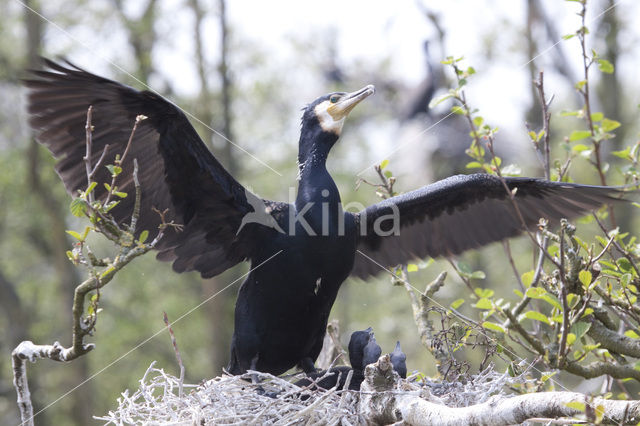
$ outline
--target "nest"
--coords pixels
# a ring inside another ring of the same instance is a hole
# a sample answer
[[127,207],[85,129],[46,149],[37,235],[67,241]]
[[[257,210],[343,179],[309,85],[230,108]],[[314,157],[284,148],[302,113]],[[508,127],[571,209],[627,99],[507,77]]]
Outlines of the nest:
[[[118,400],[118,408],[95,419],[104,421],[106,425],[145,425],[152,424],[195,425],[216,424],[235,425],[254,424],[287,425],[301,424],[310,425],[354,425],[367,424],[360,414],[360,391],[331,389],[327,391],[313,389],[313,385],[302,388],[285,379],[264,373],[252,372],[239,376],[222,375],[198,385],[182,384],[179,379],[155,367],[153,361],[140,382],[140,387],[132,395],[127,389]],[[525,376],[511,377],[505,373],[498,373],[490,367],[464,382],[434,382],[417,379],[418,375],[400,381],[394,392],[418,393],[433,402],[449,406],[467,406],[486,401],[489,397],[503,394],[507,386],[526,381]],[[258,378],[257,384],[252,382],[252,378]]]

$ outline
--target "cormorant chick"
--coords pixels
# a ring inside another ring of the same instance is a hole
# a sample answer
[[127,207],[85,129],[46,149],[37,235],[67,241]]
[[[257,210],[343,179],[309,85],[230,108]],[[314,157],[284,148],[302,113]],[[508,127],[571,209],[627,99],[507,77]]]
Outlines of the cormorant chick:
[[407,376],[406,355],[401,349],[400,343],[401,342],[397,341],[394,351],[390,355],[390,360],[393,366],[393,369],[399,374],[401,378],[405,379]]
[[[381,348],[377,345],[373,331],[371,327],[365,330],[353,332],[348,345],[349,359],[352,367],[344,366],[338,366],[330,368],[330,375],[316,382],[317,386],[323,389],[331,389],[338,384],[338,389],[343,389],[349,372],[353,370],[353,374],[349,386],[349,390],[359,390],[361,384],[364,379],[364,367],[369,364],[377,361],[381,353]],[[294,383],[300,387],[309,386],[315,380],[327,374],[326,370],[310,373],[306,377]]]

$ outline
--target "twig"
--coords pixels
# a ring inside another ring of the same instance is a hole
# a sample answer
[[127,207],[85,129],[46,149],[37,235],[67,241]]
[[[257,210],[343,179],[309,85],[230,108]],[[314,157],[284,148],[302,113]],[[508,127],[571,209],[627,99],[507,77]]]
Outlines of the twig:
[[544,133],[542,150],[540,147],[538,140],[534,145],[537,151],[540,153],[543,160],[542,162],[545,179],[550,180],[550,122],[551,114],[549,110],[549,106],[553,100],[553,97],[547,101],[545,96],[544,87],[544,75],[543,71],[539,71],[539,80],[534,81],[534,84],[538,91],[542,110],[543,128]]
[[565,219],[561,219],[560,242],[560,269],[559,273],[560,279],[560,292],[562,307],[562,324],[561,335],[559,345],[557,363],[561,369],[564,363],[564,359],[567,349],[567,338],[570,326],[569,319],[569,307],[567,299],[568,293],[565,272],[565,265],[564,261],[565,257],[565,230],[568,224]]
[[168,319],[167,313],[163,311],[163,319],[170,335],[172,343],[178,364],[180,369],[179,384],[179,397],[182,398],[183,396],[183,390],[185,369],[182,361],[181,356],[174,333]]
[[[81,241],[77,253],[77,263],[86,265],[89,269],[89,277],[75,288],[72,309],[73,322],[72,327],[72,342],[70,347],[64,347],[56,341],[53,345],[37,345],[30,341],[23,341],[12,351],[12,360],[14,376],[14,384],[23,425],[33,425],[33,408],[29,391],[25,360],[34,362],[38,359],[46,358],[57,362],[69,362],[93,350],[95,345],[84,342],[84,338],[92,334],[96,325],[98,310],[99,291],[114,278],[115,274],[134,259],[153,249],[163,237],[163,229],[174,224],[166,224],[163,217],[161,228],[152,242],[148,244],[133,244],[121,241],[119,224],[105,211],[108,201],[102,201],[99,206],[94,205],[92,192],[88,192],[87,201],[88,216],[93,219],[94,231],[99,231],[118,246],[119,251],[112,262],[105,259],[97,259],[90,249]],[[97,166],[92,168],[92,107],[88,107],[85,131],[86,154],[84,158],[88,187],[93,184],[93,175],[103,159],[107,150],[106,145]],[[137,162],[134,160],[133,178],[136,186],[136,199],[132,216],[132,229],[134,229],[140,213],[141,191],[138,176]],[[91,300],[91,310],[85,318],[84,310],[86,296],[92,291],[96,291],[96,298]],[[133,131],[125,155],[133,138]],[[104,267],[102,271],[96,270],[97,266]],[[87,252],[86,257],[82,250],[86,247]]]

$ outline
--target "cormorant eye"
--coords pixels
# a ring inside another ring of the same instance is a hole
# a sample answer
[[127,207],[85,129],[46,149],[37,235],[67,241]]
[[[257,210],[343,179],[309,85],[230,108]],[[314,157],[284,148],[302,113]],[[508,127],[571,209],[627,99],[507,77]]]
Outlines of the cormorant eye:
[[333,103],[337,103],[340,98],[340,96],[338,95],[332,95],[330,98],[330,102]]

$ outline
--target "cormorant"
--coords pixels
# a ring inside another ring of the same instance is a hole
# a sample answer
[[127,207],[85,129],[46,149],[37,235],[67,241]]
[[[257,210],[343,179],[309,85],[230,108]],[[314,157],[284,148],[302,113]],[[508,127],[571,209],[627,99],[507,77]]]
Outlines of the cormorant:
[[[373,331],[370,326],[368,329],[352,333],[348,347],[349,361],[352,367],[342,366],[338,366],[330,368],[330,374],[323,378],[321,378],[327,374],[327,370],[309,373],[306,377],[294,383],[300,387],[309,386],[314,380],[321,379],[316,382],[317,386],[323,389],[333,389],[338,383],[338,389],[343,389],[349,372],[353,371],[348,390],[360,390],[360,386],[364,379],[364,368],[368,365],[377,362],[382,352],[381,346],[377,345]],[[396,364],[393,363],[393,354],[391,354],[393,368],[402,376],[402,371],[396,369]],[[406,365],[405,363],[404,376],[402,377],[406,378]]]
[[390,361],[393,366],[393,369],[399,374],[401,378],[405,379],[407,377],[406,354],[402,350],[400,345],[400,341],[397,341],[394,351],[390,355]]
[[[58,161],[55,167],[70,195],[86,188],[84,125],[88,106],[93,105],[93,162],[95,166],[106,145],[105,165],[112,163],[115,155],[123,153],[137,115],[148,117],[140,122],[121,174],[118,190],[133,194],[132,161],[137,157],[142,198],[138,229],[154,232],[161,221],[152,208],[170,211],[166,219],[183,225],[183,231],[169,230],[157,247],[159,259],[172,262],[176,272],[196,270],[204,277],[212,277],[240,262],[250,260],[252,269],[238,293],[229,371],[235,375],[253,369],[278,375],[297,365],[307,372],[315,371],[314,362],[320,352],[329,314],[341,284],[350,274],[364,279],[382,271],[381,266],[395,265],[428,256],[447,256],[519,234],[524,227],[499,177],[483,174],[456,176],[380,202],[358,213],[343,212],[339,192],[325,165],[329,152],[339,138],[346,115],[361,101],[375,92],[372,85],[352,93],[332,93],[318,98],[304,109],[299,142],[299,191],[294,204],[262,200],[266,211],[282,229],[248,220],[239,231],[244,216],[254,211],[255,196],[238,183],[210,153],[180,108],[151,91],[139,91],[68,64],[64,66],[45,59],[48,70],[34,71],[34,77],[26,81],[30,122],[38,141],[46,146]],[[527,227],[534,228],[541,216],[556,224],[561,217],[572,218],[615,199],[619,189],[546,181],[533,178],[505,178]],[[134,196],[128,196],[112,211],[115,218],[123,222],[131,216]],[[109,170],[101,168],[94,178],[98,182],[110,182]],[[95,197],[104,197],[106,191],[100,184],[95,189]]]
[[382,353],[382,348],[378,345],[373,332],[371,332],[370,340],[364,348],[363,352],[363,356],[362,360],[363,368],[370,364],[377,362],[380,357]]

